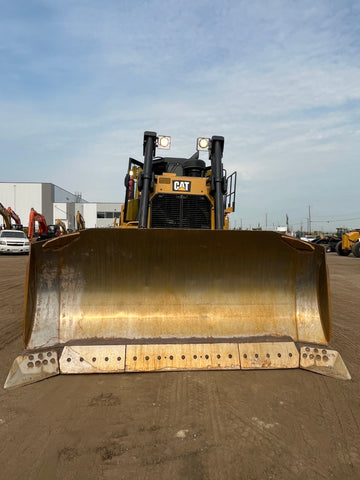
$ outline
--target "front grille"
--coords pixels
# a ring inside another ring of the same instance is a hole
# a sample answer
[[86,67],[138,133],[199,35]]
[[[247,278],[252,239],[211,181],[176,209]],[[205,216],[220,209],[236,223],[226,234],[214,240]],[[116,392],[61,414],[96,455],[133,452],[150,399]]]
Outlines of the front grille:
[[211,202],[206,196],[200,195],[168,194],[157,194],[152,198],[151,205],[151,211],[150,228],[172,228],[207,229],[211,229]]
[[8,246],[14,246],[19,247],[24,246],[24,242],[9,242],[8,240],[7,245]]

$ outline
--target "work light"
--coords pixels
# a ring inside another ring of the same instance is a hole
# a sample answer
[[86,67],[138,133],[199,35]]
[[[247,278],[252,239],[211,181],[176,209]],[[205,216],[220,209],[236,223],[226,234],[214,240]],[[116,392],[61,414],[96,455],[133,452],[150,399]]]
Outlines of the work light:
[[210,147],[210,138],[202,137],[198,137],[197,140],[197,150],[200,151],[208,151]]
[[167,136],[158,136],[157,139],[157,147],[163,149],[170,149],[171,141],[171,137]]

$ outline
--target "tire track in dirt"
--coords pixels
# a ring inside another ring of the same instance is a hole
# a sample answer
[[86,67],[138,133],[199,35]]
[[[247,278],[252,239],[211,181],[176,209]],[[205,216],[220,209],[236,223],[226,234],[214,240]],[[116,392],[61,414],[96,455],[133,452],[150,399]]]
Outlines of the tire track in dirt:
[[[17,478],[14,473],[17,469],[18,458],[11,457],[11,443],[5,442],[1,457],[11,459],[7,462],[3,472],[4,478],[15,478],[32,480],[55,477],[70,480],[80,479],[83,472],[95,472],[100,471],[101,461],[101,443],[98,437],[98,429],[104,434],[105,422],[100,430],[93,422],[91,416],[93,409],[89,407],[87,402],[88,394],[97,391],[98,385],[94,376],[95,385],[89,384],[84,377],[72,378],[64,378],[60,376],[17,390],[7,392],[13,399],[12,407],[14,414],[5,418],[10,431],[18,432],[14,439],[16,450],[21,449],[23,459],[27,459]],[[105,404],[101,410],[108,409],[109,405]],[[24,403],[26,398],[26,408],[21,407]],[[103,478],[96,474],[96,478]]]
[[[209,448],[204,441],[204,420],[207,416],[206,407],[207,400],[200,372],[179,372],[173,373],[168,372],[163,374],[166,381],[159,386],[157,400],[162,407],[157,412],[158,421],[165,429],[167,425],[171,439],[166,442],[164,449],[163,463],[168,465],[173,475],[180,471],[183,478],[192,478],[200,480],[210,477],[202,459]],[[196,374],[200,373],[200,377]]]
[[355,352],[359,345],[359,341],[357,340],[357,336],[358,335],[354,336],[354,332],[350,329],[345,327],[343,327],[334,333],[334,341],[344,344],[345,348],[344,349],[352,351],[351,350]]
[[[333,472],[337,472],[338,476],[344,478],[351,478],[357,474],[360,470],[360,455],[358,447],[360,444],[360,432],[359,423],[354,413],[352,406],[353,400],[348,398],[347,388],[337,388],[327,380],[318,383],[319,395],[323,396],[326,400],[321,404],[323,412],[323,417],[328,429],[328,436],[334,440],[331,446],[331,452],[333,467]],[[339,408],[339,399],[341,399],[341,411]],[[341,437],[341,442],[337,441]]]
[[[254,478],[262,478],[265,473],[263,469],[265,464],[267,478],[276,478],[280,475],[284,476],[289,475],[294,479],[294,475],[309,475],[309,478],[326,478],[325,474],[317,464],[317,459],[307,447],[303,452],[300,448],[294,449],[289,439],[295,440],[296,445],[304,445],[304,432],[302,428],[302,418],[294,418],[292,411],[295,407],[295,402],[287,407],[287,402],[278,401],[278,392],[270,394],[266,387],[261,394],[263,411],[253,410],[245,394],[239,402],[225,394],[219,397],[222,412],[227,412],[228,420],[221,419],[222,423],[227,424],[226,431],[231,443],[239,446],[240,465],[246,465],[247,459],[252,456],[254,451],[259,451],[261,458],[261,463],[253,465],[246,473],[249,477],[254,474]],[[289,413],[290,425],[285,421],[287,409]],[[268,376],[271,372],[255,372]],[[275,403],[279,404],[278,410],[282,413],[277,414]],[[264,378],[266,386],[269,380]],[[251,392],[249,398],[253,398]]]
[[14,322],[14,323],[6,325],[6,326],[0,328],[0,350],[2,350],[10,344],[21,337],[22,333],[22,328],[18,324]]
[[21,258],[12,256],[8,257],[0,256],[0,270],[6,272],[5,278],[0,281],[0,289],[2,301],[2,306],[0,316],[0,351],[22,336],[23,309],[24,299],[25,278],[26,270],[27,258]]

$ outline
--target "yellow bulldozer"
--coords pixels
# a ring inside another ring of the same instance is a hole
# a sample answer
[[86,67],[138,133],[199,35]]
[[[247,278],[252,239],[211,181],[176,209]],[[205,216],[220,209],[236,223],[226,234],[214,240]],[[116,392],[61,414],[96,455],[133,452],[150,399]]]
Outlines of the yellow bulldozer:
[[[330,308],[327,271],[323,247],[270,231],[251,231],[229,230],[228,217],[235,208],[236,172],[228,176],[222,164],[224,137],[198,138],[196,153],[189,158],[156,156],[156,150],[170,147],[170,137],[159,136],[154,132],[144,132],[143,162],[130,158],[125,180],[126,196],[118,228],[84,230],[58,238],[32,244],[27,276],[24,328],[25,351],[14,360],[5,384],[6,389],[26,384],[59,374],[231,369],[240,370],[300,368],[347,380],[350,376],[338,352],[327,347],[331,333]],[[209,161],[200,159],[199,152],[204,152]]]

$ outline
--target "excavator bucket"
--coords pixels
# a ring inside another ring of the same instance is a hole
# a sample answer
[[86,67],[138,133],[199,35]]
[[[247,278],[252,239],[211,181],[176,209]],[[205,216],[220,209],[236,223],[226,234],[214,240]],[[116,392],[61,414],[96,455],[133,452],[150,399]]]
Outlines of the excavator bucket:
[[324,248],[273,232],[210,230],[152,229],[90,229],[32,245],[28,269],[25,305],[24,336],[25,351],[14,362],[5,384],[6,389],[33,382],[61,373],[135,372],[163,370],[303,368],[339,378],[351,378],[338,353],[327,348],[331,333],[330,306]]

